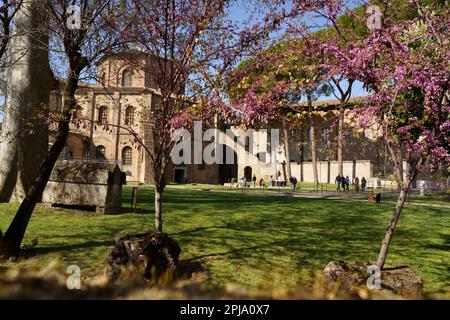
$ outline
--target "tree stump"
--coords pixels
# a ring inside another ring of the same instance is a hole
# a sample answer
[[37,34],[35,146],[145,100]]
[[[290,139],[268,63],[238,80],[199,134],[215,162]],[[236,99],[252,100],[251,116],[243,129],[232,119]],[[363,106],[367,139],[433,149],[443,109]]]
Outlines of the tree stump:
[[178,260],[181,250],[177,242],[164,233],[144,233],[124,236],[115,239],[115,247],[109,252],[106,273],[109,280],[116,280],[121,278],[124,274],[124,270],[133,270],[142,273],[143,277],[148,280],[155,283],[163,279],[168,282],[172,277],[178,266]]
[[368,201],[371,202],[380,203],[381,201],[381,195],[380,193],[376,193],[376,194],[369,195],[368,197]]
[[[324,277],[327,288],[333,287],[351,294],[357,292],[361,289],[368,289],[367,284],[367,280],[372,275],[368,273],[368,267],[374,264],[367,262],[359,262],[351,265],[343,261],[332,261],[324,268]],[[408,298],[419,298],[423,297],[423,280],[417,275],[413,269],[408,266],[394,266],[392,267],[381,269],[381,290],[374,289],[368,290],[372,293],[377,293],[381,294],[385,293],[399,295]]]

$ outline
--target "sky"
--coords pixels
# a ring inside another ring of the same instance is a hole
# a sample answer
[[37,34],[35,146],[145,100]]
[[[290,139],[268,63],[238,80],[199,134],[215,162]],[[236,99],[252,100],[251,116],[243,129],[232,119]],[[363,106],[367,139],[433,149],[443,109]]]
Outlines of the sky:
[[[241,21],[245,21],[252,10],[252,6],[248,4],[253,2],[256,0],[238,0],[230,9],[230,14],[233,20]],[[363,96],[367,95],[367,91],[363,87],[363,83],[357,81],[353,84],[352,93],[353,97],[359,96]],[[319,24],[323,23],[319,18],[310,16],[310,17],[305,19],[305,21],[308,25],[312,23]],[[335,98],[333,94],[329,96],[323,95],[318,98],[318,101],[321,101]],[[287,29],[283,28],[281,30],[273,35],[274,38],[282,36]],[[353,8],[357,5],[356,1],[349,1],[349,7]],[[348,85],[348,81],[346,84],[345,82],[342,84],[345,89]],[[292,7],[287,6],[287,10]]]

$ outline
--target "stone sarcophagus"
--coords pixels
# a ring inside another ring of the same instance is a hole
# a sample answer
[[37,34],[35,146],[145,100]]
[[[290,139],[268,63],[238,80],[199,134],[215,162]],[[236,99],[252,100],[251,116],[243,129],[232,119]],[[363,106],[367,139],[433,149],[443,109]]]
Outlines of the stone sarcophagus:
[[122,172],[117,164],[86,161],[62,161],[56,163],[42,197],[42,202],[51,204],[53,206],[61,206],[95,210],[100,213],[109,214],[116,214],[120,213],[122,204],[122,187],[126,180],[125,173]]

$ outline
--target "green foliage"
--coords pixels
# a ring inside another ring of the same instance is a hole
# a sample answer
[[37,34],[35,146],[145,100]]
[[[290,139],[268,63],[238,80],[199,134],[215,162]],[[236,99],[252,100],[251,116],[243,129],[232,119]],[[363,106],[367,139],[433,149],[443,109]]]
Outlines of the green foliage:
[[[293,89],[300,89],[308,75],[300,71],[307,66],[312,66],[318,59],[306,59],[301,53],[300,47],[305,45],[303,39],[284,39],[269,48],[260,56],[251,58],[240,63],[234,71],[234,74],[246,69],[245,76],[238,84],[234,80],[228,87],[227,91],[231,98],[234,99],[243,97],[251,85],[257,81],[263,79],[267,81],[259,81],[263,84],[257,88],[256,93],[263,93],[278,83],[289,80],[294,81],[294,85]],[[332,38],[334,42],[339,40],[341,45],[346,46],[346,41],[338,37],[334,37],[338,34],[337,30],[349,41],[356,41],[367,37],[370,31],[367,27],[366,23],[367,15],[365,5],[352,10],[349,13],[339,16],[336,22],[336,28],[333,27],[319,30],[312,33],[312,36],[325,42]],[[412,20],[418,16],[417,9],[414,4],[409,1],[403,0],[398,0],[392,2],[390,7],[386,8],[384,1],[372,1],[374,5],[379,5],[384,15],[390,18],[384,23],[393,24],[407,20]],[[255,68],[248,68],[253,64],[258,64],[258,60],[262,56],[279,56],[280,58],[273,63],[261,63]],[[424,5],[432,1],[423,1]],[[299,48],[297,56],[295,48]],[[441,1],[443,6],[446,1]]]
[[395,137],[399,141],[405,138],[403,134],[398,132],[398,129],[406,126],[410,126],[413,128],[410,132],[414,140],[417,140],[422,131],[421,127],[427,123],[422,108],[416,108],[415,105],[423,103],[424,99],[424,91],[420,88],[413,88],[409,91],[398,94],[398,101],[410,101],[410,104],[397,103],[394,107],[390,115],[391,122],[390,132],[390,136]]

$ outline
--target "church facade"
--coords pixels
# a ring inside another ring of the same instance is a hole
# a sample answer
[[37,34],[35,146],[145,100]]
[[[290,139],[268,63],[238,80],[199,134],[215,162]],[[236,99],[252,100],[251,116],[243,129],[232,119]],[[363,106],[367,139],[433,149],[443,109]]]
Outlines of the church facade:
[[[59,160],[77,160],[115,162],[119,164],[127,176],[126,180],[146,184],[153,182],[150,165],[150,159],[142,147],[135,140],[135,136],[141,137],[147,146],[153,143],[149,129],[150,124],[142,120],[145,112],[154,108],[160,99],[160,95],[150,76],[143,71],[149,69],[150,59],[143,55],[136,55],[143,69],[130,68],[120,56],[111,56],[101,61],[97,67],[97,76],[98,82],[94,84],[81,83],[76,93],[78,107],[73,117],[75,119],[71,125],[71,133]],[[182,165],[175,166],[170,162],[167,172],[167,178],[169,182],[183,183],[187,182],[210,183],[223,183],[225,178],[220,175],[221,165],[208,166],[202,165]],[[63,95],[54,92],[51,97],[50,110],[56,114],[62,111]],[[51,125],[50,130],[50,145],[56,132],[56,125]]]
[[[130,68],[120,56],[111,56],[101,61],[97,67],[98,84],[81,83],[76,95],[79,107],[73,118],[88,119],[78,123],[71,124],[71,132],[66,146],[61,156],[61,160],[69,160],[80,159],[92,161],[106,161],[118,163],[127,176],[127,180],[145,184],[152,183],[149,157],[136,141],[130,130],[136,132],[138,136],[143,137],[144,143],[148,145],[154,142],[147,133],[149,124],[141,120],[144,112],[158,103],[159,93],[150,76],[142,70],[150,70],[150,59],[142,55],[137,57],[144,67],[142,69]],[[276,177],[281,176],[286,180],[286,156],[284,126],[273,124],[272,129],[280,129],[280,146],[277,152],[279,163],[276,168],[261,161],[255,164],[193,164],[169,165],[167,172],[168,182],[185,183],[202,183],[221,184],[243,176],[250,178],[254,175],[267,181],[271,176]],[[386,161],[375,136],[366,132],[358,132],[347,137],[344,149],[344,175],[354,176],[371,175]],[[337,173],[336,132],[337,107],[315,112],[313,117],[317,147],[317,155],[320,171],[320,182],[333,182]],[[312,181],[310,123],[306,120],[303,124],[288,129],[289,157],[291,161],[291,174],[301,181]],[[54,93],[51,99],[51,110],[56,113],[62,110],[63,95]],[[327,105],[337,104],[337,101],[327,101]],[[51,134],[57,128],[51,127]]]

